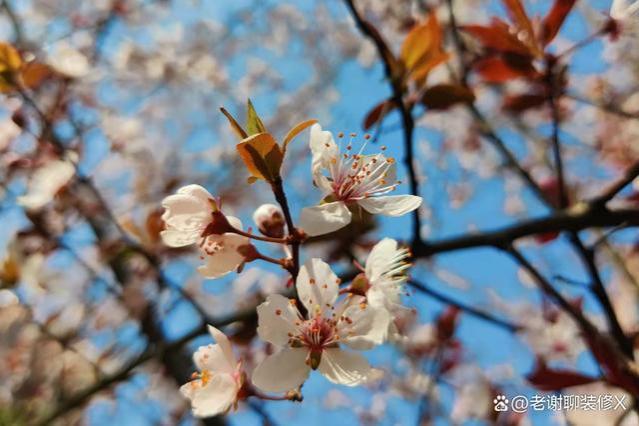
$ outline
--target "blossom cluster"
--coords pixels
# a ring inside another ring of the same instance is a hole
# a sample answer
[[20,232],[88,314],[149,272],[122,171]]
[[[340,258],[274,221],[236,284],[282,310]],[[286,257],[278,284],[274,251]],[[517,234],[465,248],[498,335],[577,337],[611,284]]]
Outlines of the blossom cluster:
[[[197,184],[185,186],[163,200],[165,229],[160,233],[164,243],[171,247],[198,246],[204,263],[197,269],[204,278],[217,278],[242,269],[244,264],[257,260],[274,263],[289,271],[295,279],[294,292],[289,294],[270,294],[257,308],[258,320],[257,335],[274,349],[253,370],[249,378],[243,361],[237,361],[227,335],[210,325],[209,330],[216,343],[201,347],[194,355],[194,362],[199,371],[193,375],[193,380],[181,387],[182,392],[191,402],[194,415],[204,417],[224,413],[248,396],[293,400],[301,398],[301,387],[313,369],[333,383],[349,386],[361,385],[375,380],[380,375],[360,352],[399,338],[396,319],[407,310],[401,300],[409,266],[410,251],[392,239],[384,238],[371,249],[364,266],[356,265],[360,271],[350,282],[339,278],[328,263],[319,258],[310,258],[298,269],[294,263],[298,261],[289,246],[304,243],[309,237],[328,234],[348,225],[354,212],[363,209],[372,214],[399,216],[417,209],[423,200],[415,195],[388,195],[401,183],[396,180],[395,161],[382,153],[364,154],[365,143],[355,154],[352,137],[342,151],[330,132],[322,130],[319,124],[313,124],[310,130],[311,170],[314,184],[324,193],[320,205],[302,208],[298,228],[284,230],[289,219],[279,206],[268,204],[258,207],[253,216],[261,236],[245,230],[240,219],[222,212],[222,201]],[[278,171],[260,166],[260,161],[245,144],[272,138],[265,131],[252,135],[244,134],[239,145],[251,155],[247,164],[254,177],[273,180]],[[253,240],[283,245],[288,257],[276,260],[260,253]],[[280,398],[264,393],[284,393]],[[271,150],[280,149],[273,142]]]

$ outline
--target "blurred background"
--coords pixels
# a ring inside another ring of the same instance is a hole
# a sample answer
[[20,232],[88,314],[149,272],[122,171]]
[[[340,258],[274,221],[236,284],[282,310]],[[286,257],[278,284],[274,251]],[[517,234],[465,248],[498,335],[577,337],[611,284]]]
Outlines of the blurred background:
[[[255,307],[267,294],[285,291],[288,277],[279,269],[254,263],[219,280],[205,280],[195,271],[200,261],[197,250],[168,248],[160,242],[162,199],[182,186],[196,182],[222,198],[225,213],[239,216],[248,228],[255,208],[274,199],[266,184],[246,184],[247,173],[235,149],[237,141],[219,107],[243,119],[249,97],[271,133],[281,139],[294,124],[313,117],[331,132],[357,133],[354,145],[364,143],[364,120],[371,109],[394,94],[377,47],[357,26],[345,1],[101,0],[1,0],[0,5],[1,74],[0,143],[0,424],[198,425],[178,389],[195,370],[190,355],[200,345],[211,342],[203,325],[213,322],[232,336],[249,368],[262,358],[267,347],[255,337]],[[414,173],[423,202],[418,236],[414,234],[412,217],[390,218],[360,216],[349,229],[302,246],[302,259],[320,256],[346,275],[381,237],[392,237],[407,244],[461,238],[557,216],[556,207],[569,208],[597,196],[639,160],[639,41],[635,14],[612,32],[609,22],[610,1],[577,1],[547,52],[560,56],[564,86],[555,110],[528,98],[512,98],[536,85],[517,76],[491,81],[473,69],[472,53],[483,51],[474,36],[457,32],[451,23],[488,25],[492,16],[509,21],[503,2],[486,0],[453,1],[433,0],[354,0],[355,7],[396,54],[410,30],[432,13],[438,16],[449,61],[430,71],[428,85],[449,83],[464,75],[473,99],[436,108],[419,102],[411,110],[415,125],[412,147]],[[443,424],[639,424],[636,412],[540,410],[497,418],[492,402],[495,395],[560,395],[565,385],[571,394],[628,394],[628,388],[612,386],[575,321],[536,286],[530,270],[501,250],[472,243],[467,250],[417,251],[406,303],[418,313],[401,324],[408,341],[367,352],[370,362],[386,372],[381,382],[359,388],[339,387],[314,374],[303,388],[304,403],[247,401],[224,417],[206,420],[206,424]],[[602,331],[612,333],[610,315],[613,311],[632,351],[638,324],[639,255],[635,249],[637,235],[626,219],[599,221],[588,215],[577,230],[588,228],[590,223],[609,226],[608,230],[584,230],[579,237],[597,254],[596,266],[610,305],[591,287],[592,274],[570,235],[545,232],[544,225],[518,235],[518,248],[560,293]],[[305,132],[293,142],[282,172],[294,219],[305,206],[319,203],[322,194],[312,185],[308,136]],[[369,153],[384,145],[398,161],[399,180],[411,180],[402,160],[407,153],[402,118],[397,108],[371,123]],[[610,205],[619,210],[637,208],[638,192],[629,184]],[[533,0],[523,2],[536,29],[553,3]],[[540,363],[596,380],[572,381],[538,371]],[[564,181],[558,182],[551,142],[555,133],[561,139]],[[460,56],[454,35],[462,37],[468,51]],[[21,72],[22,85],[13,84],[10,73]],[[536,190],[522,177],[521,168],[537,184]],[[402,184],[396,193],[410,193],[409,184]]]

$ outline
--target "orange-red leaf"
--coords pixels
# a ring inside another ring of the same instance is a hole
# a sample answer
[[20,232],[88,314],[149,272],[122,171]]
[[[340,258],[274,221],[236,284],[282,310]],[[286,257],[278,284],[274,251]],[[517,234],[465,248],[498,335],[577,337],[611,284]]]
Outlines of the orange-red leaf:
[[273,136],[267,133],[259,133],[245,139],[237,145],[237,149],[249,172],[255,178],[267,180],[271,180],[279,175],[279,169],[281,166],[283,155]]
[[543,20],[541,26],[541,32],[540,37],[542,45],[546,46],[548,44],[555,38],[565,20],[565,19],[572,9],[577,0],[555,0],[552,8],[548,14]]
[[441,45],[442,41],[442,33],[441,28],[435,14],[430,14],[426,22],[414,26],[405,38],[400,51],[400,58],[405,68],[408,77],[414,80],[423,80],[433,68],[446,60],[448,56],[442,49]]
[[35,89],[39,87],[42,83],[53,75],[51,68],[47,65],[42,63],[36,62],[28,62],[23,68],[20,73],[23,84],[27,87],[31,89]]
[[501,52],[508,52],[523,55],[531,55],[527,46],[517,39],[517,37],[510,33],[507,26],[500,21],[494,20],[492,26],[470,25],[461,27],[462,30],[477,38],[484,47]]
[[521,94],[509,96],[506,97],[503,102],[502,107],[503,110],[512,113],[518,113],[523,112],[530,109],[538,107],[542,105],[546,102],[547,98],[539,94],[533,94]]
[[503,83],[516,78],[526,78],[531,79],[537,76],[537,72],[530,61],[522,57],[511,56],[507,57],[503,57],[493,56],[485,58],[475,63],[474,68],[479,73],[483,80],[489,83]]
[[392,99],[388,99],[381,102],[371,109],[366,116],[364,120],[363,125],[364,130],[368,130],[381,120],[397,106],[396,102]]
[[529,383],[537,389],[544,391],[557,391],[569,387],[583,385],[595,382],[601,379],[585,375],[578,372],[564,369],[554,369],[548,368],[543,362],[538,361],[533,372],[526,376]]
[[532,24],[520,0],[502,0],[503,3],[507,10],[509,16],[522,40],[530,49],[535,56],[538,56],[542,53],[537,44]]
[[439,110],[446,109],[454,105],[462,103],[473,103],[475,99],[474,94],[470,88],[461,85],[449,84],[440,84],[428,88],[424,93],[421,101],[423,105],[431,109],[435,109]]
[[20,55],[16,49],[11,44],[0,42],[0,92],[6,92],[12,90],[14,86],[15,73],[19,71],[23,63]]

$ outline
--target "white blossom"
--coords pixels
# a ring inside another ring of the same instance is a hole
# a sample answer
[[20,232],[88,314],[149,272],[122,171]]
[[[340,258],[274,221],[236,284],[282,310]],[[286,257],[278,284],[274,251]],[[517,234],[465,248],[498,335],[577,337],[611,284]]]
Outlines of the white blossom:
[[354,296],[336,306],[339,289],[339,280],[328,265],[319,259],[311,259],[301,268],[296,283],[298,295],[308,313],[305,319],[296,307],[295,299],[290,300],[280,295],[271,295],[258,308],[258,335],[279,349],[257,366],[252,376],[253,384],[264,391],[283,392],[296,388],[304,382],[312,369],[318,369],[330,382],[350,386],[355,386],[366,382],[376,375],[363,356],[355,352],[343,349],[342,345],[358,350],[365,350],[382,343],[387,330],[388,316],[385,310],[375,308],[365,303],[363,298]]
[[75,167],[70,161],[64,160],[53,160],[36,170],[29,181],[27,193],[17,199],[19,204],[29,210],[37,210],[43,207],[50,202],[62,187],[66,185],[75,173]]
[[[356,205],[373,214],[380,214],[390,216],[401,216],[418,208],[422,202],[422,198],[414,195],[402,195],[390,196],[385,194],[394,191],[400,182],[396,180],[396,166],[393,158],[386,158],[383,154],[363,155],[365,143],[357,154],[351,153],[352,147],[350,142],[346,148],[347,153],[342,154],[340,148],[335,142],[330,131],[323,131],[319,124],[311,126],[310,145],[312,153],[312,171],[314,182],[323,192],[325,202],[317,206],[304,208],[301,214],[300,226],[309,235],[320,235],[335,231],[349,224],[352,216],[348,207]],[[323,173],[328,171],[328,176]]]
[[[170,195],[163,200],[162,205],[165,209],[162,218],[166,225],[166,229],[160,233],[165,244],[172,247],[181,247],[197,243],[205,254],[205,265],[199,266],[198,270],[205,278],[218,278],[236,269],[246,258],[238,251],[239,247],[250,244],[248,237],[229,232],[220,234],[207,235],[206,231],[208,226],[212,221],[212,215],[217,209],[217,203],[212,195],[204,188],[198,185],[189,185],[179,189],[176,194]],[[225,216],[228,223],[236,229],[241,230],[243,225],[240,220],[232,216]]]
[[241,363],[236,360],[229,341],[226,335],[210,325],[207,329],[217,343],[200,347],[193,356],[194,363],[200,372],[193,375],[195,379],[180,388],[181,393],[190,400],[194,417],[207,417],[224,413],[238,402],[238,394],[243,384],[243,376],[241,368]]

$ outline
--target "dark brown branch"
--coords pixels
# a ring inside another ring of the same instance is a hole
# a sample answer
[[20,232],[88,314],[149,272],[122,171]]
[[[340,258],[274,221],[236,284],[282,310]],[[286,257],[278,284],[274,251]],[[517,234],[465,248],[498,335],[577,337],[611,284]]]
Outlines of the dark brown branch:
[[[392,93],[392,98],[396,105],[401,117],[404,147],[404,162],[408,176],[410,194],[420,196],[418,176],[415,169],[414,138],[414,129],[415,125],[412,113],[412,107],[404,98],[404,92],[401,81],[393,74],[393,65],[394,57],[391,50],[385,40],[372,24],[365,19],[358,11],[353,0],[344,0],[360,32],[375,45],[384,67],[384,72]],[[421,244],[421,212],[417,209],[412,212],[412,226],[413,246],[418,248]]]
[[408,283],[412,288],[433,298],[445,304],[459,308],[462,311],[470,315],[512,332],[515,332],[521,329],[521,326],[499,318],[472,306],[456,300],[439,292],[424,284],[413,279],[410,279]]
[[[136,368],[151,360],[160,358],[173,351],[178,351],[187,343],[196,337],[206,333],[206,324],[204,324],[190,332],[183,337],[173,342],[150,347],[145,351],[127,364],[118,372],[104,377],[95,384],[62,403],[53,411],[43,418],[36,424],[43,426],[49,424],[54,420],[72,410],[82,406],[98,393],[107,389],[113,385],[129,378]],[[255,307],[251,307],[235,314],[212,321],[210,325],[219,328],[223,327],[234,322],[247,321],[255,320],[257,315]]]
[[639,175],[639,160],[637,162],[625,171],[625,172],[617,181],[613,183],[597,197],[592,200],[591,203],[602,205],[606,204],[607,202],[611,200],[628,185],[634,181]]
[[271,184],[272,190],[276,199],[276,200],[282,209],[287,226],[288,235],[291,239],[292,256],[293,264],[291,270],[292,279],[295,281],[297,277],[300,268],[299,257],[300,237],[297,230],[294,225],[287,198],[283,186],[282,178],[279,178]]
[[413,251],[414,257],[429,257],[433,255],[453,251],[481,247],[503,247],[520,238],[532,236],[549,232],[576,231],[592,228],[614,227],[624,223],[630,226],[639,226],[639,209],[621,209],[617,210],[599,209],[584,206],[583,211],[558,211],[546,217],[524,221],[513,225],[496,230],[464,235],[440,240],[426,242],[422,248]]

